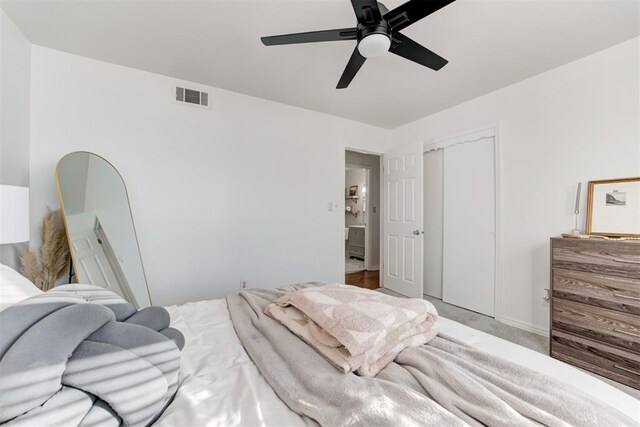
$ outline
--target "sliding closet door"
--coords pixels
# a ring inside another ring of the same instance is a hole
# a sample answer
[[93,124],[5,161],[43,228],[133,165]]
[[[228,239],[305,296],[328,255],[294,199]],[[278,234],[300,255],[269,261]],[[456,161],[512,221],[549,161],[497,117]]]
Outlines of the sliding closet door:
[[443,149],[426,152],[424,156],[424,225],[424,294],[441,299],[442,298],[443,226]]
[[495,268],[495,180],[494,139],[490,137],[447,147],[444,152],[443,251],[443,301],[494,317]]

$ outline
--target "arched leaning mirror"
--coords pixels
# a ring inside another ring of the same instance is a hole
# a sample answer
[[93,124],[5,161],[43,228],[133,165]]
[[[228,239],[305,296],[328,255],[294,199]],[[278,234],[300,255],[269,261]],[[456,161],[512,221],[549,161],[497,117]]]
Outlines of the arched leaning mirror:
[[138,308],[148,307],[151,303],[125,184],[119,172],[105,159],[95,154],[86,152],[75,152],[66,155],[60,160],[56,169],[56,177],[58,192],[67,230],[67,234],[77,282],[91,284],[106,288],[118,294]]

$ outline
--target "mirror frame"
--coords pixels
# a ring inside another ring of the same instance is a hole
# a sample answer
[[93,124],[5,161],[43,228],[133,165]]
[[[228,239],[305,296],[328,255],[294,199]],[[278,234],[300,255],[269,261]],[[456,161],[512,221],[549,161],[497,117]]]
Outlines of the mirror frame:
[[92,152],[81,150],[64,154],[58,162],[55,169],[55,179],[57,191],[63,218],[68,245],[73,266],[77,266],[74,249],[73,249],[71,237],[67,221],[67,214],[65,208],[60,185],[59,176],[59,171],[63,160],[69,156],[76,154],[86,154],[95,156],[107,163],[118,175],[123,185],[131,219],[138,255],[140,259],[140,262],[150,306],[154,306],[150,291],[148,280],[144,266],[135,224],[128,191],[126,183],[123,177],[117,168],[112,163],[102,156]]

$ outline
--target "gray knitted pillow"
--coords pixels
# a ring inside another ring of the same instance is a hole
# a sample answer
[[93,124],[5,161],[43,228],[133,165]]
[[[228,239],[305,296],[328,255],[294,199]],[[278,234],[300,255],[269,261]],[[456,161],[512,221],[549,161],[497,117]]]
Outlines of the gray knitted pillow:
[[91,285],[65,285],[23,301],[0,312],[0,424],[9,422],[13,425],[42,425],[143,426],[152,423],[170,402],[177,390],[181,351],[185,340],[180,332],[169,327],[170,317],[163,307],[151,307],[138,311],[114,293]]

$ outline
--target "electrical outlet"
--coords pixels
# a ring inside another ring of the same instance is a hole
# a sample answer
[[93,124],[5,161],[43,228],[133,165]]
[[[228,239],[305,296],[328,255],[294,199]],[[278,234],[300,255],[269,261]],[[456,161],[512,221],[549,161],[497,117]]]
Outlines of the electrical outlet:
[[242,289],[246,289],[247,287],[248,282],[244,280],[242,281],[241,282],[241,287]]

